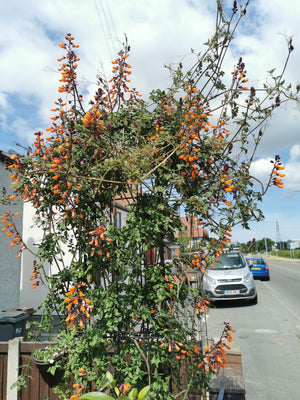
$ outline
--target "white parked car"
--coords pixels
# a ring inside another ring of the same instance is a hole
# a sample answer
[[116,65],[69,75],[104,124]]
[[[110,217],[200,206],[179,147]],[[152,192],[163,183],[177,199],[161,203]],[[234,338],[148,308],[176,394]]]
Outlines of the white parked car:
[[202,288],[211,301],[224,300],[248,300],[253,304],[257,304],[257,294],[254,280],[247,263],[242,253],[238,252],[228,252],[220,256],[213,267],[208,267],[203,277]]

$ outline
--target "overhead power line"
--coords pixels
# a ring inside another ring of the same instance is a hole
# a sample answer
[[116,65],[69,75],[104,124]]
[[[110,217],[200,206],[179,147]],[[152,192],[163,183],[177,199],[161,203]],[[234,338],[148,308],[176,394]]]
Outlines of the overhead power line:
[[94,3],[100,24],[104,37],[109,54],[111,61],[113,58],[113,54],[116,54],[116,51],[113,38],[112,31],[113,29],[114,36],[117,41],[118,39],[115,24],[113,18],[109,5],[107,1],[103,4],[102,0],[94,0]]

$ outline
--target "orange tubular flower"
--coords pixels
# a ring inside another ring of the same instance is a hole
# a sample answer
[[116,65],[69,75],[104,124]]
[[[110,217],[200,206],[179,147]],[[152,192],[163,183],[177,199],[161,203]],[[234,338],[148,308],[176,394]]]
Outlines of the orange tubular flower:
[[275,159],[275,163],[274,161],[270,161],[274,163],[273,172],[272,170],[273,176],[273,184],[279,188],[283,188],[284,186],[281,178],[285,176],[285,174],[284,174],[277,172],[285,169],[280,160],[280,156],[276,154]]
[[77,283],[74,287],[70,288],[68,292],[65,294],[66,296],[65,302],[67,303],[66,308],[69,312],[67,318],[64,320],[69,323],[68,328],[69,329],[73,328],[74,333],[79,325],[80,328],[83,328],[87,322],[87,320],[91,318],[91,316],[87,309],[91,310],[95,307],[89,304],[92,302],[83,294],[82,288],[86,286],[86,283]]

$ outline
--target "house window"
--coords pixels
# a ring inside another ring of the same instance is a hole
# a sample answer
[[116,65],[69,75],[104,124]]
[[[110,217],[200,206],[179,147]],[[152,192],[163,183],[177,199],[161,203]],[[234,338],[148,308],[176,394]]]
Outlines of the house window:
[[115,213],[114,226],[117,228],[121,228],[121,212],[117,212]]

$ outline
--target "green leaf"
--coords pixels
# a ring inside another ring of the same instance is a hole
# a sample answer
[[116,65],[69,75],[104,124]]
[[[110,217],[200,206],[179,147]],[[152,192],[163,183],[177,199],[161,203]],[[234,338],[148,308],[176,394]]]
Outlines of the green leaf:
[[133,388],[130,392],[128,396],[129,399],[132,400],[137,398],[138,396],[138,390],[135,388]]
[[108,371],[106,372],[106,376],[109,382],[109,385],[113,388],[115,387],[116,383],[116,382],[112,374]]
[[78,400],[82,399],[91,400],[95,399],[106,400],[114,400],[114,398],[102,392],[90,392],[85,394],[78,398],[80,399]]
[[138,396],[138,400],[140,400],[144,399],[147,395],[150,389],[150,388],[149,384],[148,386],[146,386],[140,391]]

